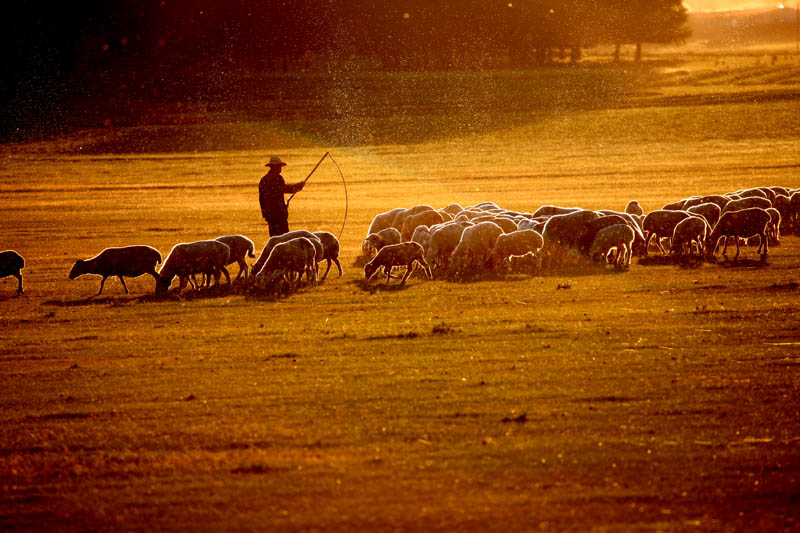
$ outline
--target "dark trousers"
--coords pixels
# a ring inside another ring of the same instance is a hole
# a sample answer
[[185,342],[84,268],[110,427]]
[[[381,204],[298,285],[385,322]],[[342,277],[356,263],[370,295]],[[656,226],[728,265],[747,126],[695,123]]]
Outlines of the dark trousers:
[[282,219],[278,220],[267,220],[269,228],[269,233],[270,237],[282,235],[289,232],[288,219]]

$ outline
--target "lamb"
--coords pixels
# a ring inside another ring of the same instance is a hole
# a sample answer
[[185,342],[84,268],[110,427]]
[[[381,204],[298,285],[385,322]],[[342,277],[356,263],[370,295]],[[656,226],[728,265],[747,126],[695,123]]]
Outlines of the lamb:
[[[423,246],[423,249],[427,250],[431,235],[431,228],[426,225],[422,225],[416,227],[412,236],[410,240],[413,242],[416,242]],[[434,225],[434,227],[438,227],[438,225]]]
[[404,284],[412,272],[413,268],[415,262],[419,263],[423,268],[428,278],[431,279],[432,275],[430,267],[424,257],[424,250],[420,244],[413,242],[405,242],[397,244],[389,245],[382,248],[375,257],[364,266],[365,277],[368,281],[373,277],[378,270],[382,267],[387,277],[387,283],[389,283],[391,278],[391,269],[395,266],[406,266],[406,271],[402,277],[401,284]]
[[601,216],[587,222],[579,229],[575,236],[574,247],[578,249],[582,254],[587,255],[597,233],[604,228],[618,224],[626,224],[629,222],[620,215],[611,214]]
[[402,233],[402,229],[406,218],[427,211],[436,211],[431,205],[418,205],[416,206],[402,210],[396,214],[392,222],[391,227],[393,227]]
[[428,242],[428,246],[425,250],[425,257],[432,269],[441,268],[445,270],[449,269],[449,261],[452,253],[460,241],[464,229],[472,225],[471,222],[465,221],[444,225],[432,231]]
[[520,230],[500,235],[497,239],[491,253],[490,260],[491,266],[496,269],[503,267],[507,270],[510,265],[509,261],[512,256],[523,256],[529,253],[536,254],[542,247],[544,242],[542,235],[532,230]]
[[486,266],[491,256],[491,252],[494,247],[499,236],[503,234],[502,228],[492,221],[485,221],[465,228],[458,244],[451,254],[450,261],[450,270],[456,275],[462,276],[473,270],[482,269]]
[[224,243],[214,240],[206,240],[187,243],[181,243],[174,245],[157,276],[156,291],[157,295],[165,293],[169,288],[173,279],[177,274],[179,281],[178,294],[190,280],[190,276],[197,273],[204,273],[210,277],[214,275],[215,285],[219,284],[220,273],[224,273],[229,286],[231,283],[230,276],[225,266],[228,262],[230,255],[230,248]]
[[748,197],[744,197],[738,200],[732,200],[723,208],[721,214],[725,214],[727,212],[740,210],[750,208],[758,208],[765,209],[773,207],[771,202],[766,198],[758,196],[752,196]]
[[379,251],[384,246],[392,244],[399,244],[402,240],[402,235],[396,228],[390,227],[391,228],[386,228],[376,233],[372,233],[367,236],[362,244],[362,251],[365,256],[369,256]]
[[609,210],[599,210],[598,212],[604,215],[616,215],[622,217],[627,224],[634,230],[635,237],[632,249],[632,255],[638,257],[646,255],[645,252],[645,239],[641,227],[641,220],[644,216],[634,214],[617,212]]
[[256,275],[256,287],[273,286],[288,275],[298,274],[298,285],[305,273],[308,282],[313,286],[317,286],[317,263],[316,246],[311,239],[304,237],[297,237],[288,241],[275,243],[266,260]]
[[458,216],[456,215],[465,209],[457,203],[452,203],[447,206],[441,209],[440,211],[445,211],[453,217]]
[[579,207],[563,207],[550,205],[546,205],[538,208],[533,214],[534,218],[542,216],[550,216],[568,214],[576,212],[583,211],[583,209]]
[[24,293],[22,276],[20,271],[24,268],[25,263],[23,257],[15,251],[11,250],[8,250],[0,252],[0,278],[11,276],[17,277],[18,281],[17,295],[20,295]]
[[673,233],[671,245],[669,253],[681,255],[688,246],[690,255],[692,252],[692,245],[696,243],[699,254],[703,255],[703,246],[710,227],[706,219],[701,216],[690,216],[681,221],[676,225]]
[[441,214],[436,211],[423,211],[406,217],[400,230],[402,242],[410,241],[417,226],[425,225],[429,226],[442,223],[444,220]]
[[[735,237],[737,252],[734,260],[738,258],[740,253],[738,237],[746,238],[757,235],[761,237],[758,252],[761,252],[761,261],[765,260],[768,252],[767,227],[771,219],[766,210],[755,207],[723,213],[706,240],[705,249],[707,258],[710,259],[715,254],[719,238],[724,237]],[[726,256],[728,239],[726,238],[722,255]]]
[[644,213],[643,209],[639,203],[635,200],[631,200],[626,206],[624,212],[630,214],[643,215]]
[[687,208],[687,212],[701,216],[706,220],[710,227],[714,226],[720,217],[721,211],[720,207],[716,203],[710,202],[699,204]]
[[251,268],[251,273],[256,274],[260,271],[264,264],[267,260],[272,250],[278,243],[287,242],[295,238],[303,237],[309,239],[314,246],[317,257],[324,257],[324,251],[322,243],[318,237],[309,231],[303,230],[294,230],[281,235],[270,237],[256,261]]
[[608,263],[609,252],[615,251],[613,263],[617,267],[621,267],[626,268],[630,266],[632,257],[632,249],[635,233],[633,229],[627,224],[616,224],[599,230],[589,250],[589,258],[599,262],[601,257],[605,257]]
[[650,212],[645,217],[643,223],[643,229],[645,237],[645,254],[646,256],[652,236],[656,236],[656,245],[663,254],[667,253],[659,240],[664,237],[672,237],[676,225],[682,220],[692,215],[686,211],[662,209]]
[[159,277],[155,269],[156,265],[161,263],[162,257],[158,250],[149,246],[139,245],[130,246],[107,248],[95,257],[85,260],[79,259],[73,265],[69,274],[69,279],[73,280],[78,277],[85,274],[93,274],[102,276],[100,289],[97,295],[102,294],[105,282],[108,277],[117,276],[121,282],[126,294],[130,294],[123,277],[136,277],[146,274],[152,275],[156,281],[156,291]]
[[329,232],[321,231],[312,233],[321,241],[323,248],[323,252],[322,256],[315,256],[318,263],[323,260],[327,260],[327,267],[325,272],[321,278],[323,281],[327,276],[332,262],[337,266],[339,273],[339,277],[342,277],[343,271],[339,261],[340,244],[338,238]]
[[255,258],[254,249],[255,246],[252,240],[242,235],[229,235],[215,238],[214,240],[224,243],[230,248],[230,254],[228,262],[226,266],[235,262],[237,263],[240,269],[234,281],[234,284],[244,274],[246,280],[249,273],[249,269],[245,259],[246,257]]

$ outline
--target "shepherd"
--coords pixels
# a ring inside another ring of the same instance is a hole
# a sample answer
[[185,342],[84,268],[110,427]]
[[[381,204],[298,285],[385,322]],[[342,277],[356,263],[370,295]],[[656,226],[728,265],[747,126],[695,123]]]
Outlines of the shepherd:
[[286,165],[279,156],[272,156],[268,164],[269,172],[261,178],[259,185],[259,200],[263,218],[268,223],[270,236],[282,235],[289,232],[288,219],[288,202],[284,201],[284,194],[294,194],[303,189],[306,180],[293,184],[286,184],[281,173],[282,167]]

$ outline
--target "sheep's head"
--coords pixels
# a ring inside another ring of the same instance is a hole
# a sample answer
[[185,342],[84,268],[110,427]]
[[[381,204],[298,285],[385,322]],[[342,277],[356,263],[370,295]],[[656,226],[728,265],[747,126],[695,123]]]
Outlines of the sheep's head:
[[155,293],[160,296],[165,294],[168,290],[171,284],[173,278],[172,276],[168,277],[159,275],[156,284],[156,288]]
[[69,279],[73,280],[79,276],[86,273],[86,264],[85,260],[79,259],[73,265],[70,271],[69,275]]
[[364,267],[365,275],[365,279],[369,280],[370,279],[374,276],[378,269],[378,266],[375,265],[373,261],[368,262]]

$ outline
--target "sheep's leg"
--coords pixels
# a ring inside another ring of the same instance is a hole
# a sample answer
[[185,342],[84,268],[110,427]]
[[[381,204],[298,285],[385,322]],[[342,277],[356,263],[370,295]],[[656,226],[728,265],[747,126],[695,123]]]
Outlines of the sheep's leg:
[[739,239],[737,236],[735,240],[736,246],[736,250],[737,250],[736,254],[734,258],[734,261],[737,260],[740,254],[740,250]]
[[243,259],[238,259],[237,262],[239,266],[239,271],[233,283],[237,282],[244,273],[246,280],[247,276],[247,266]]
[[124,279],[122,275],[118,275],[118,277],[120,280],[122,284],[125,291],[125,294],[129,294],[129,291],[125,283]]
[[339,258],[332,258],[333,263],[334,262],[338,269],[339,273],[339,277],[342,277],[343,275],[343,270],[338,259]]
[[105,282],[107,277],[105,276],[104,276],[101,281],[101,283],[99,291],[97,294],[98,296],[102,294]]
[[768,252],[768,241],[765,235],[762,237],[763,247],[763,252],[761,256],[762,262],[766,259]]
[[663,246],[661,240],[663,239],[657,233],[656,235],[656,243],[658,248],[663,255],[666,255],[667,253]]
[[428,278],[428,279],[432,279],[432,273],[431,268],[425,260],[425,259],[421,257],[417,259],[417,261],[423,268]]
[[391,266],[384,266],[384,272],[385,272],[387,276],[387,280],[386,283],[388,284],[390,283],[391,275]]
[[21,273],[18,272],[13,275],[18,279],[18,287],[17,294],[19,295],[24,293]]
[[645,237],[644,254],[646,256],[648,255],[648,251],[653,234],[654,233],[648,232],[650,231],[645,231],[644,234]]
[[328,274],[331,266],[331,262],[332,262],[330,258],[328,258],[327,261],[327,267],[325,272],[320,279],[320,281],[324,281]]
[[406,270],[401,280],[401,285],[405,283],[407,279],[411,274],[413,270],[413,261],[407,265],[406,266]]

